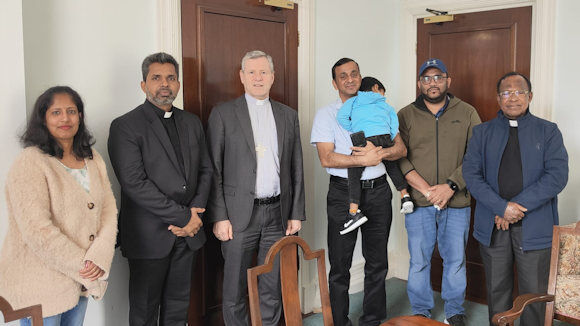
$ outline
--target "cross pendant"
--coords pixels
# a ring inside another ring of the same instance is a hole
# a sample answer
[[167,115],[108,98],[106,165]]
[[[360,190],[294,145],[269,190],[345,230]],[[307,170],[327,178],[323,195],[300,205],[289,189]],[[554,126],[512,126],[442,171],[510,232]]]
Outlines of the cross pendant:
[[259,157],[263,157],[265,152],[266,152],[267,148],[261,144],[257,144],[259,145],[255,147],[255,149]]

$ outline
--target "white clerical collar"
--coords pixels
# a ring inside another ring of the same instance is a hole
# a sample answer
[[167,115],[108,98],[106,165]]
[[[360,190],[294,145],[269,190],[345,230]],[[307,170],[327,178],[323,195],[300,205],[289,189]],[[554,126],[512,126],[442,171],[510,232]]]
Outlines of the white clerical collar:
[[510,127],[518,127],[518,121],[516,120],[509,120],[509,123]]
[[172,117],[173,112],[171,111],[167,112],[164,113],[164,118],[167,119]]
[[262,106],[268,103],[269,103],[269,97],[268,97],[265,99],[261,100],[257,99],[246,93],[245,92],[245,97],[248,104],[252,104],[258,106]]

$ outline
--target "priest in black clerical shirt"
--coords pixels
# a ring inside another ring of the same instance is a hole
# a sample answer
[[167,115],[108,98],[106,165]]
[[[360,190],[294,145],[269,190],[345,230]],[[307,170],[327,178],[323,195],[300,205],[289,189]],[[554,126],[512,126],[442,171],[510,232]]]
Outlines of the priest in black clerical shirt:
[[[500,110],[497,118],[475,127],[464,158],[463,174],[468,189],[476,200],[474,224],[474,236],[480,243],[480,251],[486,275],[487,298],[490,322],[494,314],[508,310],[512,307],[512,292],[514,284],[513,267],[515,261],[517,268],[519,293],[543,293],[547,290],[551,250],[552,226],[558,224],[557,197],[568,181],[568,158],[561,134],[556,124],[532,115],[528,109],[533,96],[531,84],[527,77],[517,72],[510,72],[498,80],[497,88]],[[543,325],[546,304],[534,303],[525,309],[521,318],[521,325]]]
[[130,306],[129,325],[157,325],[159,319],[159,325],[186,325],[189,302],[192,269],[197,251],[206,241],[202,219],[211,185],[212,169],[201,122],[197,116],[176,108],[172,104],[179,90],[178,65],[174,58],[164,52],[147,56],[142,65],[143,80],[140,85],[147,99],[142,105],[114,120],[111,125],[108,144],[110,159],[121,187],[121,202],[119,220],[119,241],[123,255],[128,258],[130,270],[129,293]]

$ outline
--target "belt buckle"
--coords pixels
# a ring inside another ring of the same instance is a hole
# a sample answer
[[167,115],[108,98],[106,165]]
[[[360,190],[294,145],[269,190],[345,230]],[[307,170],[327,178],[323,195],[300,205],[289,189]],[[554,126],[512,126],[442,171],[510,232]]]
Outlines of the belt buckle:
[[374,188],[374,186],[375,180],[373,179],[371,180],[362,180],[361,184],[361,188],[364,189],[370,189]]

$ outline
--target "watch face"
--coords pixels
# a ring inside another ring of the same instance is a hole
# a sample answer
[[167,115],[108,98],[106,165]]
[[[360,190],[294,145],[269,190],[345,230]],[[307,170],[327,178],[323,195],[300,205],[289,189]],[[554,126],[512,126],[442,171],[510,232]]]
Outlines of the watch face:
[[454,182],[449,180],[448,182],[447,180],[447,183],[453,191],[455,191],[459,188],[458,187]]

